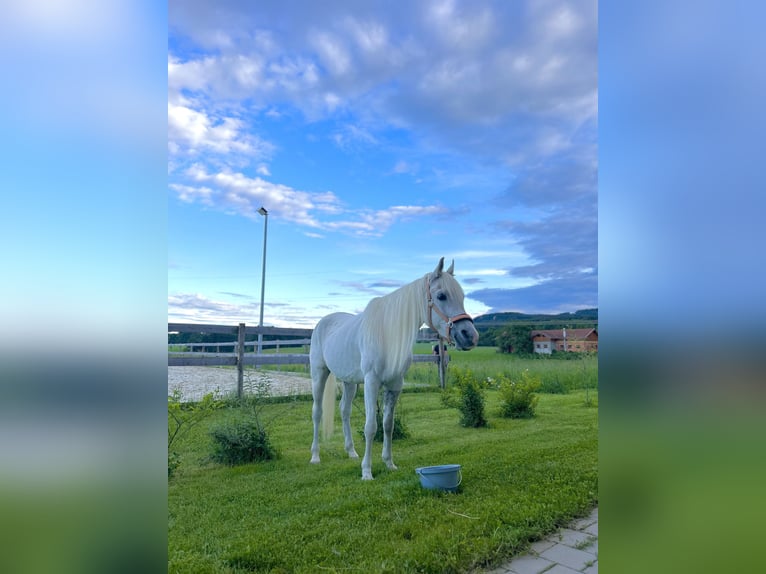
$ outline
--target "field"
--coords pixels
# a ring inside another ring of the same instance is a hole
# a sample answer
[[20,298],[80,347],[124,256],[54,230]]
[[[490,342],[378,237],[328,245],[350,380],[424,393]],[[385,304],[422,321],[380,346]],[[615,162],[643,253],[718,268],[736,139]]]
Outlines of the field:
[[[535,367],[547,377],[562,379],[568,393],[540,395],[536,418],[520,420],[499,418],[497,392],[487,391],[489,429],[467,429],[458,425],[459,411],[443,406],[438,392],[404,392],[399,407],[411,436],[394,442],[393,452],[398,471],[388,471],[380,458],[380,444],[376,442],[373,462],[374,481],[362,482],[359,462],[346,458],[338,419],[334,437],[322,447],[322,464],[310,466],[311,402],[301,399],[265,405],[263,415],[269,422],[269,433],[281,456],[275,461],[231,467],[210,463],[210,428],[239,414],[235,407],[221,409],[195,429],[177,447],[182,463],[168,487],[169,524],[168,539],[169,572],[463,572],[496,564],[523,550],[529,543],[586,512],[598,501],[596,360],[521,360],[494,353],[494,349],[480,348],[468,353],[452,352],[452,365],[471,369],[477,374],[489,377]],[[462,484],[457,495],[422,490],[415,467],[449,463],[462,464]],[[359,392],[351,419],[358,451],[362,454],[363,402]],[[429,373],[409,374],[414,390],[431,390],[422,386]],[[436,380],[435,365],[417,365],[418,369],[431,369]]]
[[[503,373],[514,377],[526,369],[540,376],[544,390],[548,392],[565,392],[578,389],[595,389],[598,385],[598,358],[592,355],[571,355],[573,359],[554,359],[545,356],[535,357],[521,357],[499,353],[495,347],[479,347],[467,352],[449,350],[450,366],[471,370],[477,376],[483,379],[494,378]],[[424,383],[438,385],[438,374],[435,364],[413,364],[407,374],[404,381],[411,383]],[[427,343],[418,343],[413,352],[431,354],[432,345]]]

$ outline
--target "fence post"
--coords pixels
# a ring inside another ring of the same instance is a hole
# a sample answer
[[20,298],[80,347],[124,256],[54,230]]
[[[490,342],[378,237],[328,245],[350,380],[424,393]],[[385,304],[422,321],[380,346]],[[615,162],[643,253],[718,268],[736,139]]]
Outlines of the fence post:
[[438,363],[439,377],[440,388],[444,389],[446,385],[446,368],[448,360],[443,348],[444,346],[442,339],[438,339],[438,355],[439,359]]
[[237,359],[237,395],[240,400],[243,396],[244,364],[243,365],[245,340],[245,323],[239,323],[238,328]]

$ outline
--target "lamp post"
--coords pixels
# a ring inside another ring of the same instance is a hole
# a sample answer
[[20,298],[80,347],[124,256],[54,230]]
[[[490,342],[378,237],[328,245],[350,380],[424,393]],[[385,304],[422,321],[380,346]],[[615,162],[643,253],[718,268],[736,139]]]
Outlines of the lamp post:
[[[267,234],[268,220],[268,212],[264,207],[260,207],[257,212],[265,217],[264,229],[263,252],[261,289],[260,316],[259,326],[262,330],[263,325],[264,305],[265,283],[266,257]],[[262,354],[262,344],[263,336],[262,332],[259,332],[258,337],[258,354]]]

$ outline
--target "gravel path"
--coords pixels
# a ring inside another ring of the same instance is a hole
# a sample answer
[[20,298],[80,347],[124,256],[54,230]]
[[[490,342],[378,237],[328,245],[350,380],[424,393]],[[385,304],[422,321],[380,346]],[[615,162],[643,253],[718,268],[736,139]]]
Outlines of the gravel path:
[[[200,400],[206,393],[219,391],[222,395],[231,392],[236,393],[237,385],[237,370],[232,368],[214,367],[198,367],[168,367],[168,394],[178,388],[181,392],[181,401],[187,401]],[[244,373],[244,386],[246,390],[257,382],[265,380],[271,384],[271,395],[311,394],[311,379],[294,373],[284,373],[277,371],[246,369]]]

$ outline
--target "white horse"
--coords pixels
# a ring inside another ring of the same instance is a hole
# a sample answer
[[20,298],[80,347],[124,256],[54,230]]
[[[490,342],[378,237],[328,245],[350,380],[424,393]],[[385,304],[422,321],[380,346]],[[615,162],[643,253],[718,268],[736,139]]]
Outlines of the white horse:
[[383,445],[382,458],[390,470],[397,469],[392,460],[391,447],[395,405],[403,385],[403,377],[411,362],[412,350],[419,328],[425,323],[449,343],[462,350],[469,350],[478,344],[478,333],[471,318],[464,310],[464,293],[454,277],[454,263],[444,272],[444,258],[441,258],[435,270],[385,296],[372,299],[362,314],[334,313],[321,319],[312,333],[310,352],[313,402],[313,435],[311,463],[319,463],[319,426],[324,411],[326,436],[331,434],[334,420],[335,379],[344,382],[341,409],[346,452],[353,458],[359,458],[354,446],[350,424],[352,403],[359,383],[364,383],[365,423],[365,451],[361,466],[363,480],[372,480],[371,449],[377,428],[376,415],[377,398],[380,388],[384,388]]

